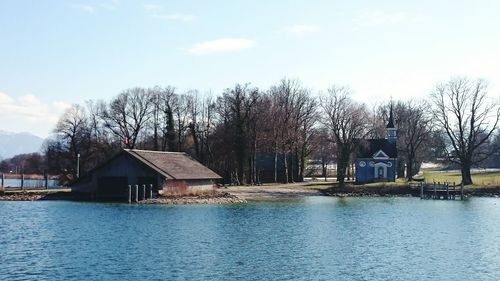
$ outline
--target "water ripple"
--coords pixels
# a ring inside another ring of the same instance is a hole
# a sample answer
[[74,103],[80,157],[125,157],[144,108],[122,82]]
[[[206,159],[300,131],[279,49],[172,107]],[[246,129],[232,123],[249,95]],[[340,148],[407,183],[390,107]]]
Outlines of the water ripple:
[[254,280],[500,280],[500,206],[498,199],[474,199],[463,202],[437,201],[423,201],[412,198],[309,198],[301,202],[283,202],[217,206],[148,206],[62,202],[0,202],[0,234],[0,280]]

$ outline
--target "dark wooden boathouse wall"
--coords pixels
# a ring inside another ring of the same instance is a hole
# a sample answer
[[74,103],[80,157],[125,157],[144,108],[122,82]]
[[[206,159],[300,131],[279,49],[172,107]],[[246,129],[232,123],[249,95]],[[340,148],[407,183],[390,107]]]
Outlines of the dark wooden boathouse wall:
[[72,186],[73,191],[86,194],[91,194],[97,199],[111,199],[122,200],[128,197],[128,185],[137,185],[141,186],[145,184],[148,186],[151,184],[153,185],[153,191],[156,192],[163,181],[162,177],[156,172],[144,164],[125,153],[122,153],[98,168],[84,178],[80,179],[77,183]]

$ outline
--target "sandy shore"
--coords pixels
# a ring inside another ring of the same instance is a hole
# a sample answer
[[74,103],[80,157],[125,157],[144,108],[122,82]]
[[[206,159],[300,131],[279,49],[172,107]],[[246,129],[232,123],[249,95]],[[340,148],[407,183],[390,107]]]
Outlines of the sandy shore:
[[[304,183],[281,184],[267,184],[260,186],[232,186],[221,189],[237,197],[250,201],[267,201],[293,199],[311,196],[355,197],[372,197],[389,196],[416,197],[420,197],[420,188],[406,184],[396,185],[393,184],[373,186],[367,185],[353,185],[349,184],[343,188],[339,188],[335,183],[321,182],[302,182]],[[464,194],[468,197],[500,197],[500,187],[465,187]]]
[[49,200],[72,200],[73,198],[72,194],[70,189],[56,189],[58,190],[52,189],[47,190],[43,189],[38,190],[29,190],[25,191],[19,190],[13,190],[2,192],[0,192],[0,201],[28,201]]
[[144,200],[139,202],[141,204],[161,204],[174,205],[197,204],[229,204],[246,203],[247,201],[234,195],[227,192],[219,191],[214,192],[216,193],[203,195],[193,196],[161,196],[156,198]]
[[[358,197],[402,196],[407,197],[411,196],[416,197],[420,197],[420,189],[416,187],[412,187],[408,185],[378,185],[380,186],[351,185],[341,188],[330,182],[305,182],[301,183],[281,184],[266,184],[258,186],[231,186],[219,188],[214,194],[193,196],[174,196],[160,197],[139,202],[141,204],[232,204],[262,201],[273,201],[298,199],[310,196]],[[0,201],[25,201],[48,200],[73,200],[75,199],[69,189],[65,190],[46,190],[24,191],[9,191],[2,194],[0,191]],[[467,197],[500,197],[500,187],[479,187],[469,188],[467,186],[464,192]]]
[[249,201],[262,201],[277,200],[294,199],[309,196],[320,196],[325,195],[319,190],[322,188],[326,188],[325,184],[311,183],[303,183],[279,184],[266,184],[258,186],[230,186],[226,188],[221,188],[220,190],[227,192],[239,198]]

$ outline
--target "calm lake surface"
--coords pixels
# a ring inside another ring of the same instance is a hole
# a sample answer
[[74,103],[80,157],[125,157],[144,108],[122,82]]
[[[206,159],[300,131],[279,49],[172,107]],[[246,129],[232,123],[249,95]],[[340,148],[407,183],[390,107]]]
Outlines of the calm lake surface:
[[465,201],[435,201],[410,198],[340,198],[311,197],[296,202],[262,203],[235,205],[183,206],[145,206],[118,204],[63,202],[0,202],[0,280],[500,280],[500,199],[488,198],[476,198]]

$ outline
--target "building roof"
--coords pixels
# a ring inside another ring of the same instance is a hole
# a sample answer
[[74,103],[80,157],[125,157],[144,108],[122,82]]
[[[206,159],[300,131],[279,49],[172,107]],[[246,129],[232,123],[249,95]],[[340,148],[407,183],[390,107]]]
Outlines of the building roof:
[[381,150],[390,158],[397,158],[397,152],[396,143],[392,143],[386,139],[370,139],[366,140],[361,140],[359,147],[357,151],[357,158],[373,158],[374,155]]
[[387,128],[395,128],[394,124],[393,111],[393,107],[391,102],[390,109],[390,114],[388,123],[386,127]]
[[181,152],[172,152],[154,151],[130,149],[124,149],[125,153],[140,161],[167,178],[172,179],[180,179],[184,180],[189,179],[218,179],[222,177],[220,176],[208,168],[192,158],[188,154]]

